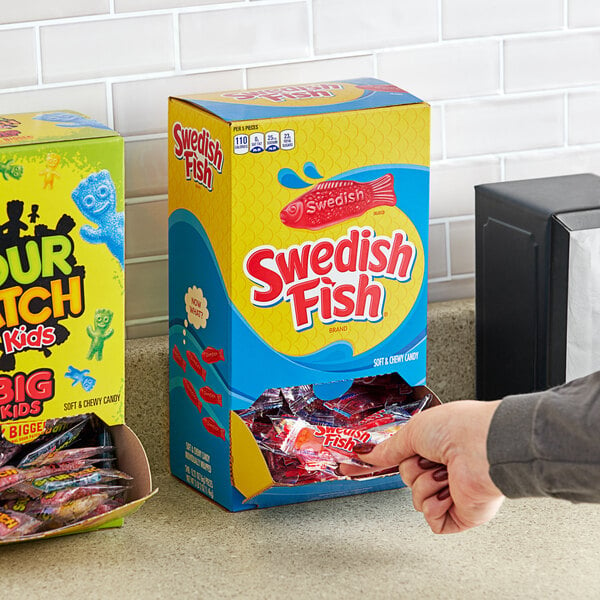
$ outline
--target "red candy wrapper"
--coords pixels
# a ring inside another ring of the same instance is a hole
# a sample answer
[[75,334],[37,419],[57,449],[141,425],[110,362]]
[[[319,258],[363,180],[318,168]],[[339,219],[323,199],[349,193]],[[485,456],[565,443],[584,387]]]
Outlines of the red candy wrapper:
[[282,449],[284,453],[298,458],[311,465],[311,470],[319,470],[321,464],[325,468],[335,470],[337,464],[352,464],[360,466],[364,466],[363,462],[353,453],[354,447],[358,444],[372,443],[377,444],[392,436],[398,430],[399,425],[394,424],[382,431],[371,432],[366,430],[318,425],[313,426],[301,420],[296,420],[291,427],[282,445]]
[[315,395],[311,385],[266,390],[251,407],[237,412],[252,432],[262,451],[274,481],[284,485],[298,485],[340,478],[339,464],[366,466],[353,451],[356,444],[372,443],[377,444],[390,437],[415,414],[425,408],[432,399],[431,393],[418,400],[413,395],[413,389],[398,375],[393,373],[389,375],[354,380],[346,393],[335,399],[323,401]]
[[24,471],[11,466],[6,465],[0,469],[0,491],[13,487],[25,480],[25,476]]
[[60,450],[43,455],[29,462],[28,467],[32,467],[46,465],[54,463],[70,463],[70,462],[83,460],[106,452],[114,449],[114,447],[108,446],[103,446],[101,447],[73,448],[64,450]]
[[98,493],[74,499],[61,504],[47,505],[43,507],[38,516],[39,520],[46,520],[51,522],[54,526],[59,527],[72,522],[84,519],[101,505],[109,499],[108,494],[102,493]]
[[94,486],[88,486],[67,488],[53,492],[42,494],[37,500],[41,506],[59,506],[63,504],[86,496],[98,494],[105,494],[107,498],[115,498],[126,493],[127,486],[111,485],[96,485]]
[[0,511],[0,539],[22,537],[34,533],[42,526],[42,522],[27,514],[15,512],[8,509],[4,509]]

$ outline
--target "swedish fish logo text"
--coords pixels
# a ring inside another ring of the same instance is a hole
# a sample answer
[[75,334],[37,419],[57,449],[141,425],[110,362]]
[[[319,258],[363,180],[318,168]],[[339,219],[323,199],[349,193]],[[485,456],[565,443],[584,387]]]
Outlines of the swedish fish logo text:
[[244,262],[244,271],[247,277],[256,284],[250,290],[250,302],[257,307],[273,307],[283,300],[290,303],[294,327],[298,332],[312,327],[314,313],[325,324],[351,320],[377,322],[383,318],[385,299],[385,287],[375,279],[382,278],[404,282],[410,281],[416,256],[416,246],[409,241],[405,232],[399,229],[393,231],[391,237],[376,234],[371,227],[349,228],[346,235],[335,240],[325,238],[278,250],[271,246],[259,246],[246,255]]
[[213,139],[209,131],[204,128],[200,131],[194,128],[182,126],[181,122],[177,122],[173,125],[174,153],[177,159],[184,161],[186,179],[194,181],[212,192],[214,176],[213,167],[218,173],[222,172],[224,156],[220,140]]
[[265,99],[276,103],[326,97],[333,97],[335,90],[343,89],[343,84],[329,83],[326,84],[292,85],[288,86],[222,93],[222,96],[228,98],[234,98],[241,101],[247,101],[259,99]]

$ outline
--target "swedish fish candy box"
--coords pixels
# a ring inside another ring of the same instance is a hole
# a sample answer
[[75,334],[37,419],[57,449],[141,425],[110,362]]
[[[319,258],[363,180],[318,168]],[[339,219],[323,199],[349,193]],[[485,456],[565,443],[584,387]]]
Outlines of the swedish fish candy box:
[[[128,450],[145,461],[143,450],[131,436],[122,433],[124,418],[124,176],[122,137],[104,125],[79,113],[56,111],[0,116],[0,427],[0,471],[13,477],[0,483],[0,510],[12,501],[12,514],[36,503],[26,503],[25,483],[30,491],[45,466],[43,474],[63,480],[74,468],[99,470],[101,465],[114,466],[114,456],[124,454],[124,445],[117,446],[115,439],[127,439]],[[0,543],[34,533],[49,535],[51,517],[27,511],[27,527],[17,527],[19,519],[2,517],[12,525],[0,534]],[[53,528],[63,531],[85,527],[68,519],[69,506],[57,505]],[[76,456],[82,443],[96,450],[90,462],[59,458],[64,454]],[[117,523],[126,509],[114,514],[112,504],[94,524]],[[75,509],[78,522],[91,515]],[[144,477],[148,478],[146,462],[141,468]],[[83,500],[78,506],[92,506]]]
[[171,469],[175,475],[229,509],[239,510],[401,486],[398,474],[367,472],[353,448],[385,439],[410,416],[436,400],[424,389],[426,356],[427,250],[429,182],[429,106],[403,89],[371,78],[171,98],[169,106],[169,252]]

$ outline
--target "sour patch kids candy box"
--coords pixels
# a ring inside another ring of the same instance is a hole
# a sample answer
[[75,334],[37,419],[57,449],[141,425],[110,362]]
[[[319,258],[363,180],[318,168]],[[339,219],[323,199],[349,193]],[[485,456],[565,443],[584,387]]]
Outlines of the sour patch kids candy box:
[[[373,79],[353,80],[171,98],[169,106],[169,251],[171,468],[174,474],[232,511],[401,486],[397,474],[360,479],[330,473],[330,465],[302,459],[299,478],[281,478],[260,443],[265,418],[272,438],[291,433],[306,437],[313,426],[332,427],[347,437],[353,426],[381,410],[387,415],[399,415],[403,385],[412,388],[425,384],[429,165],[429,106],[401,88]],[[379,381],[362,393],[363,379],[391,374],[391,391]],[[424,394],[415,389],[407,402],[413,409]],[[274,452],[283,454],[294,445],[282,439]],[[283,464],[295,473],[297,466],[288,454]],[[304,429],[294,421],[308,415]],[[320,476],[304,476],[314,467]],[[339,409],[352,405],[352,415]]]
[[99,122],[74,112],[52,111],[0,116],[0,426],[7,448],[28,447],[48,435],[53,423],[93,412],[108,428],[124,428],[124,223],[123,140],[118,134]]

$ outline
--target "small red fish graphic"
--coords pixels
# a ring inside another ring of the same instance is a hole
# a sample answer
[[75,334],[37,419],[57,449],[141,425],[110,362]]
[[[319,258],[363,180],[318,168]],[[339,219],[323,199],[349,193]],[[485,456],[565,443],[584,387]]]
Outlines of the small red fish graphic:
[[376,180],[364,183],[347,180],[324,181],[316,185],[309,191],[303,194],[283,208],[280,213],[280,220],[286,226],[299,229],[318,230],[361,215],[371,209],[381,206],[395,206],[397,201],[394,189],[393,174],[389,173]]
[[202,366],[199,359],[196,354],[189,350],[186,353],[186,357],[191,367],[201,376],[203,380],[206,380],[206,375],[207,375],[206,371]]
[[215,392],[208,386],[205,386],[199,389],[199,393],[202,399],[208,403],[217,405],[222,406],[222,395]]
[[215,420],[210,417],[206,417],[202,419],[202,422],[207,431],[211,434],[222,439],[224,441],[226,441],[225,434],[225,430],[217,424]]
[[183,382],[184,388],[188,396],[192,402],[197,408],[200,413],[202,409],[202,405],[201,401],[198,397],[194,388],[193,384],[187,379],[183,378]]
[[212,347],[207,347],[201,354],[202,359],[208,364],[216,363],[216,362],[225,360],[224,355],[223,349],[216,349]]
[[392,93],[396,93],[403,94],[407,93],[406,90],[400,88],[396,86],[389,84],[356,84],[356,87],[370,91],[374,91]]
[[181,354],[180,351],[176,345],[173,348],[172,356],[177,365],[178,365],[183,369],[184,373],[186,369],[186,363]]

